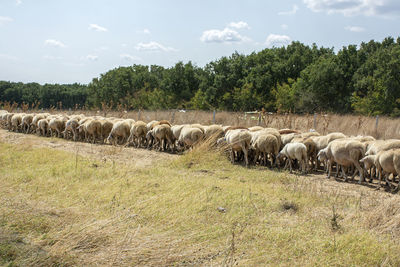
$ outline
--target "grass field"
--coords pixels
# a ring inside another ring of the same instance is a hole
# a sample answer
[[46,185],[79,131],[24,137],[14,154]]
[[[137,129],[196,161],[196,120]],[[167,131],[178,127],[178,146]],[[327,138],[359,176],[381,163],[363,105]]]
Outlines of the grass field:
[[162,160],[152,166],[140,167],[125,161],[98,160],[75,153],[46,148],[38,148],[28,144],[9,144],[2,140],[0,147],[0,265],[9,266],[90,265],[141,266],[330,266],[400,266],[400,207],[399,196],[347,183],[324,180],[310,176],[301,176],[260,168],[247,169],[238,165],[231,165],[223,154],[199,147],[183,156]]

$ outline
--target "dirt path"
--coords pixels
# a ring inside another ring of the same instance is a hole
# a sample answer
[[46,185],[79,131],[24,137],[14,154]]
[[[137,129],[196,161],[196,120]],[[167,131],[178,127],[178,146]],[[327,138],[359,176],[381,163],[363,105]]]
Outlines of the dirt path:
[[[0,128],[0,142],[15,144],[19,144],[34,147],[46,147],[66,151],[101,160],[109,160],[121,163],[125,163],[134,164],[138,167],[143,167],[152,165],[153,163],[178,157],[179,155],[160,152],[144,149],[138,149],[131,147],[125,147],[85,143],[81,142],[75,142],[58,138],[52,138],[40,137],[35,135],[10,132]],[[388,188],[379,188],[376,180],[372,183],[366,183],[360,186],[356,177],[354,181],[345,182],[341,179],[333,177],[328,180],[323,172],[309,174],[306,176],[298,176],[299,183],[296,186],[306,187],[313,191],[320,193],[344,195],[349,196],[371,197],[374,199],[385,199],[389,196],[395,196],[400,198],[399,194],[392,194]],[[254,167],[260,169],[260,171],[267,169],[263,167]]]
[[52,138],[40,137],[35,135],[10,132],[0,128],[0,142],[15,144],[21,144],[33,147],[43,147],[52,148],[69,152],[78,153],[79,155],[91,157],[102,160],[112,160],[117,162],[134,164],[139,167],[148,166],[156,162],[174,158],[178,156],[173,154],[166,153],[162,153],[145,149],[138,149],[131,147],[117,147],[109,145],[91,144],[89,143],[77,142],[56,138]]

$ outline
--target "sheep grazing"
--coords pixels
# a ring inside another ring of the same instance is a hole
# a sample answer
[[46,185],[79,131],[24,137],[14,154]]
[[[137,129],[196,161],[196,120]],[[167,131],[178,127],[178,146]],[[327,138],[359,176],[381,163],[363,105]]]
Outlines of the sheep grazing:
[[34,114],[27,114],[23,116],[22,119],[20,127],[24,133],[25,132],[27,134],[29,133],[32,120],[33,120]]
[[[360,163],[362,163],[364,167],[364,176],[369,176],[369,182],[372,182],[374,175],[375,165],[375,161],[376,155],[368,155],[364,157],[360,160]],[[369,174],[368,172],[369,170]]]
[[213,138],[214,141],[216,141],[216,140],[224,135],[224,132],[222,126],[218,125],[210,125],[208,126],[204,126],[204,135],[205,139],[208,139]]
[[50,131],[50,136],[53,136],[54,133],[56,133],[58,138],[60,138],[65,128],[65,124],[67,120],[65,117],[59,118],[60,117],[51,118],[48,124]]
[[205,130],[203,125],[199,124],[191,124],[190,127],[193,128],[197,128],[201,130],[204,135],[205,131]]
[[[388,185],[390,184],[388,180],[389,175],[393,173],[393,179],[396,175],[400,174],[396,171],[395,164],[394,159],[395,159],[394,155],[400,153],[400,151],[399,150],[389,149],[391,150],[381,151],[375,155],[375,159],[374,163],[378,174],[379,182],[379,186],[381,186],[382,176],[385,176],[385,180]],[[396,165],[400,167],[400,162],[396,161]]]
[[235,152],[243,152],[246,166],[247,167],[249,166],[248,155],[248,151],[250,147],[250,142],[252,137],[250,133],[247,129],[230,129],[228,128],[225,134],[225,139],[227,143],[231,149],[230,154],[232,163],[234,163],[235,157],[234,158]]
[[102,129],[101,122],[98,120],[88,120],[83,124],[81,124],[78,128],[78,130],[82,129],[85,135],[85,141],[89,142],[91,140],[93,144],[94,143],[96,142],[96,139],[100,140],[101,142],[102,138]]
[[107,139],[108,142],[114,145],[119,144],[125,144],[130,135],[130,124],[124,121],[119,121],[115,123],[114,123],[113,127]]
[[47,119],[40,119],[38,122],[38,126],[36,130],[36,132],[40,135],[47,137],[48,133],[49,127]]
[[105,139],[108,137],[113,127],[113,122],[107,119],[100,119],[101,127],[101,143],[104,144]]
[[166,151],[166,148],[167,144],[168,144],[172,152],[173,148],[174,140],[173,134],[171,128],[168,124],[160,124],[155,126],[154,126],[152,130],[151,130],[146,134],[152,136],[156,142],[153,147],[158,147],[160,152],[161,151]]
[[280,129],[279,132],[281,135],[285,135],[294,133],[295,134],[301,134],[301,132],[297,130],[289,129]]
[[370,145],[368,150],[366,153],[366,155],[375,155],[379,153],[381,151],[387,151],[387,150],[400,148],[400,140],[394,139],[389,139],[391,140],[387,140],[381,141],[383,140],[378,140],[373,143]]
[[203,131],[197,127],[185,126],[181,129],[180,134],[178,140],[179,145],[184,147],[185,148],[190,148],[198,142],[203,139],[204,135]]
[[287,143],[279,153],[277,157],[277,158],[281,158],[282,155],[286,157],[290,168],[290,170],[291,174],[293,169],[292,164],[292,160],[297,160],[302,167],[301,166],[303,175],[307,172],[307,168],[306,164],[307,160],[307,147],[302,143]]
[[67,139],[68,139],[68,133],[71,133],[74,141],[77,141],[78,135],[78,131],[79,123],[77,119],[75,118],[71,118],[66,122],[64,131],[62,133],[64,138]]
[[[359,182],[360,184],[364,181],[363,170],[359,164],[359,160],[363,158],[365,153],[365,147],[361,142],[352,140],[335,140],[330,143],[326,148],[319,151],[318,156],[321,161],[325,157],[327,160],[328,173],[327,178],[330,178],[331,174],[331,167],[334,162],[343,167],[355,166],[358,171],[360,178]],[[342,168],[342,174],[346,182],[347,180],[347,176],[344,168]],[[351,179],[354,179],[356,172],[354,172]]]
[[22,118],[25,114],[21,113],[19,113],[14,115],[13,115],[11,119],[11,128],[10,130],[15,132],[19,132],[21,129],[20,124],[21,126]]
[[128,143],[133,143],[136,147],[140,147],[143,143],[145,145],[147,130],[146,123],[142,121],[136,121],[132,126],[130,131],[130,135],[128,139]]
[[320,135],[319,133],[314,131],[310,131],[310,132],[301,133],[300,136],[303,137],[320,136]]
[[30,127],[33,132],[35,132],[38,127],[38,121],[42,119],[45,119],[47,116],[47,114],[43,113],[39,114],[37,114],[33,117]]
[[318,151],[317,150],[317,146],[316,144],[311,138],[307,137],[296,137],[291,140],[291,143],[302,143],[306,146],[307,150],[307,162],[310,161],[311,165],[311,169],[317,170],[318,165],[317,156]]
[[278,139],[275,135],[266,133],[262,133],[260,134],[254,135],[251,141],[251,146],[255,151],[254,164],[258,159],[258,158],[261,153],[261,157],[260,164],[268,165],[267,164],[268,156],[270,156],[271,162],[271,167],[275,166],[274,165],[274,161],[279,152],[279,143]]
[[259,131],[264,129],[264,127],[258,126],[252,126],[254,127],[250,127],[248,128],[250,132],[254,132]]

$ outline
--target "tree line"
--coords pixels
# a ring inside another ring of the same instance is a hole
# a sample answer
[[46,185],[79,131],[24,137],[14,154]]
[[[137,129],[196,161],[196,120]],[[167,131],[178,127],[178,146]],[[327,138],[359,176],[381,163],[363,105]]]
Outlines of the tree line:
[[89,108],[98,108],[123,106],[128,109],[147,109],[151,110],[177,108],[237,111],[262,110],[277,112],[310,113],[318,112],[355,113],[367,115],[382,115],[400,116],[400,38],[387,37],[381,42],[373,40],[356,45],[348,45],[336,52],[331,48],[318,47],[314,44],[309,46],[296,41],[284,47],[269,48],[246,55],[235,52],[231,56],[212,61],[203,67],[199,67],[191,62],[186,63],[180,62],[169,68],[156,65],[147,66],[139,65],[115,68],[93,79],[88,85],[74,84],[68,85],[0,82],[0,100],[21,103],[40,102],[40,107],[47,108],[61,102],[63,107],[68,108],[84,105]]

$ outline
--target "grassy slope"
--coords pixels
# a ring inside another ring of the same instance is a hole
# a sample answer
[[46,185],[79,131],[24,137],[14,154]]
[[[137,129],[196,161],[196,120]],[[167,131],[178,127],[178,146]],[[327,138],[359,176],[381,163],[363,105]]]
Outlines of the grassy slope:
[[398,237],[376,232],[379,223],[368,222],[369,211],[360,207],[360,195],[351,196],[320,190],[317,184],[310,184],[305,177],[299,177],[282,172],[246,168],[232,165],[220,154],[199,149],[171,162],[162,162],[152,168],[136,169],[127,164],[97,161],[66,152],[0,143],[0,264],[33,265],[71,265],[113,264],[120,265],[229,265],[237,263],[241,266],[268,265],[298,266],[311,265],[368,266],[377,265],[400,266],[400,261]]

